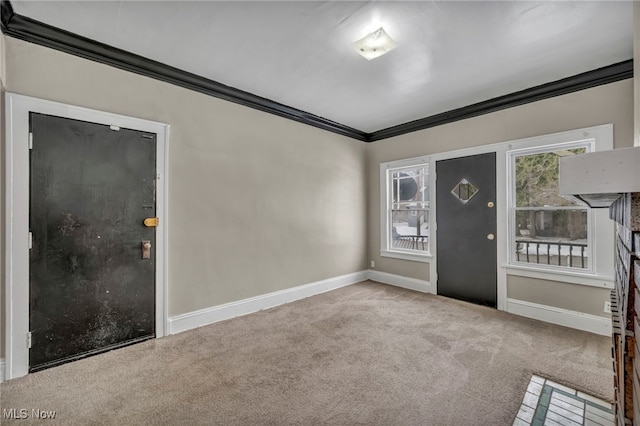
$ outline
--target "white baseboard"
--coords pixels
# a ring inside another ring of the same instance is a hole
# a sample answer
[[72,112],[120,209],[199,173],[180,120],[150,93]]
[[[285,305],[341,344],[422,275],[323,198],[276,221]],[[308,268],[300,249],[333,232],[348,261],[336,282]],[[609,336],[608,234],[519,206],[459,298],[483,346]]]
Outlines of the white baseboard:
[[5,369],[6,363],[4,358],[0,359],[0,383],[3,383],[5,380]]
[[362,271],[307,284],[292,288],[212,307],[174,316],[169,318],[169,334],[174,334],[221,321],[267,309],[339,288],[367,280],[369,276],[369,271]]
[[369,270],[368,279],[378,282],[403,288],[417,291],[425,293],[432,293],[432,288],[430,282],[428,281],[412,278],[402,276],[379,271],[373,270]]
[[609,318],[564,309],[515,299],[507,299],[507,312],[526,317],[593,333],[601,335],[610,336],[612,331],[612,324]]
[[[366,270],[267,294],[174,316],[169,319],[169,334],[174,334],[240,316],[256,312],[357,283],[368,279],[378,282],[425,293],[432,293],[431,282],[373,270]],[[526,317],[581,330],[607,336],[611,334],[611,321],[607,318],[516,299],[507,299],[507,312]],[[4,361],[0,360],[0,379],[4,378]]]

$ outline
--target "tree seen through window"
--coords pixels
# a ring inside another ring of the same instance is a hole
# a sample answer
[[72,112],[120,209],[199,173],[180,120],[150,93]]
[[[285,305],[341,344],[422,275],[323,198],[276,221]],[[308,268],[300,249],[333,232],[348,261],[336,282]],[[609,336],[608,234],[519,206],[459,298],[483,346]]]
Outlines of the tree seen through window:
[[560,196],[558,190],[559,157],[586,153],[586,147],[576,148],[518,155],[514,155],[515,191],[514,223],[515,227],[515,260],[521,262],[552,265],[562,267],[589,268],[588,231],[589,226],[588,212],[586,208]]

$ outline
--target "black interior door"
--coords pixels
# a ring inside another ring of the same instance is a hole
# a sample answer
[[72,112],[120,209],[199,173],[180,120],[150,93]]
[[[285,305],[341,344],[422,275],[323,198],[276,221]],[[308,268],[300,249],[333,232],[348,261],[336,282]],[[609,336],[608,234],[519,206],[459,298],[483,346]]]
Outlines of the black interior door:
[[[143,225],[145,218],[155,218],[156,135],[63,118],[31,113],[30,118],[33,146],[30,156],[30,230],[32,234],[32,247],[30,251],[30,320],[31,346],[29,354],[29,370],[34,371],[153,337],[155,332],[155,228]],[[143,259],[143,242],[148,242],[148,257]]]
[[485,305],[496,307],[497,290],[496,210],[495,206],[496,184],[496,161],[495,152],[473,156],[437,161],[436,166],[437,179],[436,185],[437,257],[437,282],[438,294]]

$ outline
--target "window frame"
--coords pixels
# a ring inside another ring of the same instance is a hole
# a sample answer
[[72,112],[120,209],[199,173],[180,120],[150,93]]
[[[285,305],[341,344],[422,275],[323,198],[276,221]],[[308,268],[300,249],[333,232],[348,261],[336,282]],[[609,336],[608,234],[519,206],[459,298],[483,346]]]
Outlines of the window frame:
[[[431,188],[432,184],[432,163],[429,156],[418,157],[382,163],[380,165],[380,223],[380,256],[422,262],[427,262],[431,259],[432,241],[433,236],[431,235],[432,225],[433,209]],[[426,210],[428,213],[427,223],[430,231],[427,243],[427,250],[398,249],[391,246],[392,233],[391,229],[392,201],[392,173],[396,171],[401,171],[414,168],[422,168],[427,167],[427,174],[425,179],[429,196],[428,206],[422,210]]]
[[[522,156],[539,154],[571,149],[586,148],[587,153],[596,151],[596,138],[591,138],[581,139],[536,146],[511,149],[507,151],[507,160],[508,170],[507,174],[508,226],[508,249],[507,260],[509,266],[533,270],[582,275],[596,275],[596,264],[595,257],[597,252],[595,235],[596,231],[594,213],[592,209],[586,206],[577,204],[574,209],[587,211],[587,245],[586,256],[589,261],[587,268],[583,268],[518,261],[515,250],[517,236],[515,232],[516,224],[516,212],[527,208],[518,207],[516,200],[516,159]],[[538,210],[571,210],[573,206],[543,206]]]

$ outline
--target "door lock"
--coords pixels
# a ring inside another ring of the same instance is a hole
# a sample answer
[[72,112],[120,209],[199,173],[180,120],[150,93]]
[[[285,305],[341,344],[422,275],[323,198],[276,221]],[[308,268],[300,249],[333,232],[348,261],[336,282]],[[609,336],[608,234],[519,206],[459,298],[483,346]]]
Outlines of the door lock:
[[142,259],[150,259],[151,243],[149,240],[145,240],[141,242],[142,250]]
[[494,234],[491,233],[487,235],[487,239],[490,240],[494,240],[495,237]]
[[159,224],[159,219],[156,217],[152,217],[144,219],[144,222],[143,222],[146,227],[157,227]]

